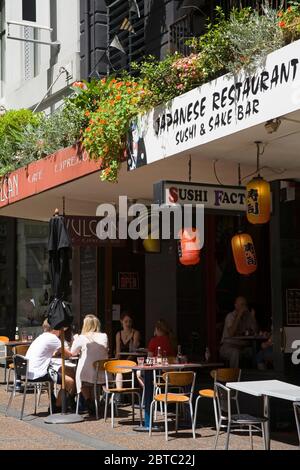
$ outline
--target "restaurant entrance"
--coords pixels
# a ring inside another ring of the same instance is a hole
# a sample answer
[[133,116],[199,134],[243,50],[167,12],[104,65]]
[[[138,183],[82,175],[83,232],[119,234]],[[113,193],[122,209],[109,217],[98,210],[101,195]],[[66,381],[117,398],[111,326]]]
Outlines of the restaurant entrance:
[[[271,317],[270,254],[269,226],[256,226],[248,224],[246,220],[239,215],[206,211],[205,219],[205,243],[201,253],[200,264],[192,267],[177,265],[177,321],[178,341],[182,344],[185,351],[195,357],[204,358],[205,347],[209,348],[213,360],[217,360],[226,314],[233,310],[234,299],[241,294],[248,300],[249,306],[255,309],[259,330],[270,330],[272,321]],[[252,236],[255,246],[258,262],[258,267],[256,272],[249,276],[242,276],[236,271],[231,248],[231,238],[237,232],[240,222],[246,232]]]

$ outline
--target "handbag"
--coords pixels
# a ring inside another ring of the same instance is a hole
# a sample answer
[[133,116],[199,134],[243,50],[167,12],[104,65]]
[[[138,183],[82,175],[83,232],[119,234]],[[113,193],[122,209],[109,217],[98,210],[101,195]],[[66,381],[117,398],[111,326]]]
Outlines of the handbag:
[[71,306],[69,303],[57,298],[54,298],[48,307],[47,314],[49,326],[53,329],[58,330],[71,325],[73,320],[73,314],[72,316]]
[[52,364],[51,363],[48,367],[48,373],[52,381],[56,383],[58,382],[58,373],[54,368]]

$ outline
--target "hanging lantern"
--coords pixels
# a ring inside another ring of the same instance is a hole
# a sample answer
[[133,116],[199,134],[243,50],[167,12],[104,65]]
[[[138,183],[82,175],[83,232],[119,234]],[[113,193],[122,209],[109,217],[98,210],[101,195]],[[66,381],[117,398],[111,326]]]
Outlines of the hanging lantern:
[[190,227],[191,228],[184,228],[179,234],[180,241],[179,246],[179,259],[180,263],[187,266],[190,265],[197,265],[200,261],[200,239],[198,230],[194,228]]
[[257,176],[250,181],[247,185],[247,218],[250,223],[255,224],[263,224],[269,222],[270,218],[271,206],[271,192],[269,183],[262,178],[261,176]]
[[160,251],[160,240],[158,239],[151,238],[151,233],[148,238],[144,240],[143,241],[143,245],[146,252],[151,253],[159,253]]
[[233,254],[236,268],[239,273],[244,275],[248,275],[256,271],[257,267],[257,261],[256,256],[255,249],[252,238],[249,234],[243,233],[238,233],[233,237],[231,241]]

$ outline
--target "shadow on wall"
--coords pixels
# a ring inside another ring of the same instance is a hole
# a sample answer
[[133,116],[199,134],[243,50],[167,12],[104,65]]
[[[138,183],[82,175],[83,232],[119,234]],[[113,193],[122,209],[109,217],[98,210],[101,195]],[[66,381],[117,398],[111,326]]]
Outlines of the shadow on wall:
[[165,0],[148,0],[148,9],[149,13],[146,19],[145,23],[145,39],[146,55],[153,55],[160,58],[161,47],[162,39],[162,35],[167,33],[166,16],[166,7]]

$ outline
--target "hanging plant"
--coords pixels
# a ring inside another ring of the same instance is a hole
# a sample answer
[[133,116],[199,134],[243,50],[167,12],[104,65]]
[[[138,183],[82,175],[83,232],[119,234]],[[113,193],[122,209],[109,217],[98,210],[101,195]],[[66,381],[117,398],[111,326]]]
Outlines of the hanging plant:
[[86,126],[82,132],[82,142],[84,147],[89,154],[90,158],[100,162],[101,174],[101,180],[113,182],[117,181],[118,171],[125,151],[127,135],[131,120],[143,110],[143,105],[144,97],[149,93],[142,84],[135,81],[131,78],[116,79],[112,78],[103,79],[98,82],[93,82],[85,87],[77,87],[79,91],[76,100],[78,104],[85,107]]

